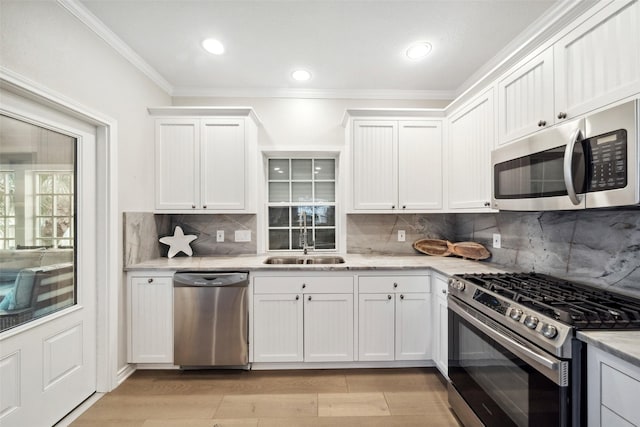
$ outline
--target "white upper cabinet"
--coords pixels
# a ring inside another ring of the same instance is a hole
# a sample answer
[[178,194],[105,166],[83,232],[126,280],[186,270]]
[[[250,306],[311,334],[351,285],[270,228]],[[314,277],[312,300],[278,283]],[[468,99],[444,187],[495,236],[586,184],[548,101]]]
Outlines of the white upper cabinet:
[[503,144],[554,124],[553,49],[550,47],[540,54],[499,81],[497,91],[499,144]]
[[465,209],[489,209],[491,197],[491,165],[490,154],[494,146],[494,103],[493,86],[453,113],[449,118],[449,147],[448,174],[448,188],[449,206],[450,210]]
[[604,106],[608,104],[640,92],[640,0],[612,2],[592,16],[554,44],[555,81],[556,93],[555,97],[556,117],[561,119],[574,117]]
[[350,142],[352,171],[351,176],[352,205],[350,209],[354,211],[389,212],[416,212],[442,209],[442,151],[443,129],[441,120],[353,120],[353,135]]
[[[182,212],[208,212],[241,213],[254,212],[256,208],[255,196],[257,161],[257,122],[251,109],[218,109],[214,108],[184,109],[179,107],[149,109],[156,117],[156,210]],[[198,113],[209,115],[184,117],[179,116]],[[244,115],[234,117],[227,114],[235,113]],[[214,117],[222,112],[225,117]]]

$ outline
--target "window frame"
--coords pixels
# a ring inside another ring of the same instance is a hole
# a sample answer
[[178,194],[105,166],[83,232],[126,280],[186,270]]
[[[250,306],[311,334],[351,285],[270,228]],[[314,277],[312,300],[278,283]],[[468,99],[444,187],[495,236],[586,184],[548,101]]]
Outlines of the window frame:
[[[299,227],[296,225],[296,221],[292,217],[294,208],[301,207],[308,207],[329,206],[334,208],[334,222],[332,226],[319,226],[312,224],[307,227],[311,235],[314,246],[308,249],[313,252],[326,253],[338,252],[340,245],[340,234],[339,187],[339,158],[333,153],[297,152],[295,153],[265,153],[264,158],[265,175],[264,186],[265,190],[264,209],[265,214],[264,227],[264,235],[265,249],[267,253],[302,253],[304,249],[294,244],[294,236]],[[292,165],[294,160],[312,160],[312,173],[314,170],[315,160],[328,160],[333,162],[333,179],[315,179],[314,175],[308,180],[294,179],[292,175]],[[273,180],[269,178],[269,165],[271,160],[289,160],[289,178],[285,180]],[[289,186],[289,202],[271,202],[269,188],[271,182],[287,182]],[[289,208],[289,226],[269,226],[269,209],[274,207],[284,207]],[[271,230],[289,230],[289,244],[287,249],[271,249],[269,235]],[[293,186],[297,182],[310,182],[312,191],[312,200],[297,202],[292,200]],[[316,230],[334,230],[334,248],[316,249]],[[330,182],[334,183],[333,201],[316,201],[316,182]]]

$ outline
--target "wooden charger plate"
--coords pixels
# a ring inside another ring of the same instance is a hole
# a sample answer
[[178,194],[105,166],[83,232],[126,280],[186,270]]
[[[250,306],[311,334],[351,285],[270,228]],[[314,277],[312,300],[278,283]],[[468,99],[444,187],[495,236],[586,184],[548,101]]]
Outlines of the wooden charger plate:
[[414,242],[413,245],[414,249],[422,253],[433,256],[446,256],[455,255],[463,258],[477,260],[487,259],[491,256],[490,252],[482,245],[476,242],[466,242],[452,243],[446,240],[440,239],[421,239]]

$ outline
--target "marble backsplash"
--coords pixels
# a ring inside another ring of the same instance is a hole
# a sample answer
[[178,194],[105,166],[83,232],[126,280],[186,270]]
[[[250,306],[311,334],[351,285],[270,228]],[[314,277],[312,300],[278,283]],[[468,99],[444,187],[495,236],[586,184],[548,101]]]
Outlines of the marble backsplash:
[[[422,238],[436,238],[452,240],[455,236],[455,215],[447,214],[400,214],[396,215],[382,214],[353,214],[347,216],[347,253],[362,254],[405,255],[418,253],[412,247],[413,242]],[[398,230],[405,230],[405,242],[397,242]]]
[[[161,237],[173,235],[175,226],[179,225],[183,230],[185,234],[193,234],[199,237],[191,243],[194,256],[231,255],[253,254],[257,253],[256,237],[256,216],[249,214],[220,215],[216,214],[187,214],[181,215],[159,214],[143,212],[124,212],[124,265],[131,265],[155,258],[167,256],[169,247],[157,241]],[[251,230],[251,242],[234,242],[234,235],[236,230]],[[216,234],[218,230],[223,230],[225,235],[225,242],[216,243]],[[175,256],[186,256],[182,253]]]
[[[522,271],[535,271],[629,294],[640,297],[640,209],[617,209],[612,210],[563,211],[547,212],[502,212],[495,214],[456,214],[455,237],[457,241],[472,240],[484,244],[493,253],[489,261]],[[501,234],[501,249],[491,248],[493,232]]]

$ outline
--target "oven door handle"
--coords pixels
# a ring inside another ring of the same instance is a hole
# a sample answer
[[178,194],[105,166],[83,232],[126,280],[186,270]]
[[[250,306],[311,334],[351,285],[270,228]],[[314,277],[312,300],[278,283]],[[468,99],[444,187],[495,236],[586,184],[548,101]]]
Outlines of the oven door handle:
[[[457,314],[485,334],[506,348],[510,352],[519,357],[555,383],[561,386],[568,386],[568,362],[553,358],[542,352],[525,344],[519,342],[503,333],[492,328],[473,314],[469,312],[452,298],[448,299],[448,307]],[[478,313],[478,315],[484,317],[484,315]]]

